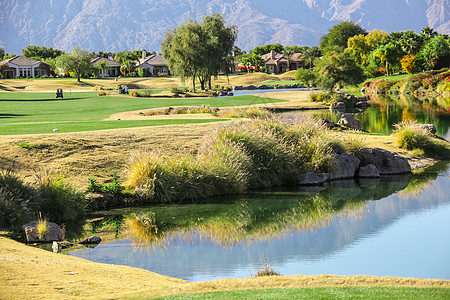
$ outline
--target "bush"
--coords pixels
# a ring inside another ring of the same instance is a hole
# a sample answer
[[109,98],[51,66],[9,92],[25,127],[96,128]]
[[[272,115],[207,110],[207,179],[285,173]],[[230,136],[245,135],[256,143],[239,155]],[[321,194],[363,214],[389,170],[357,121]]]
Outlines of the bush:
[[69,184],[65,182],[63,178],[58,178],[54,175],[43,173],[38,178],[38,182],[37,189],[42,199],[40,210],[46,220],[54,222],[65,228],[67,238],[78,236],[81,232],[86,219],[86,206],[87,204],[83,193],[78,192]]
[[396,142],[398,147],[410,150],[418,148],[423,149],[427,147],[430,143],[431,134],[428,130],[415,121],[407,120],[406,120],[394,125],[396,129],[393,133],[396,137]]
[[135,91],[137,90],[132,90],[129,92],[130,96],[135,97],[139,97],[137,92]]
[[47,75],[43,75],[39,78],[44,79],[49,77]]
[[158,72],[157,75],[159,77],[166,77],[169,75],[166,73],[162,72]]
[[225,118],[264,118],[271,117],[272,113],[268,110],[263,108],[253,107],[249,107],[251,108],[238,108],[227,110],[222,111],[220,115],[220,117]]
[[10,171],[0,171],[0,228],[12,230],[20,230],[21,226],[30,221],[36,216],[40,205],[40,200],[35,190],[32,189],[29,185],[25,184],[15,175]]
[[397,83],[397,80],[381,80],[377,85],[377,91],[380,93],[388,93],[390,88]]
[[206,136],[202,145],[196,155],[185,155],[177,157],[168,157],[159,153],[149,152],[134,154],[127,165],[125,186],[134,191],[137,196],[145,202],[156,203],[176,203],[188,199],[200,199],[225,194],[243,193],[249,189],[277,186],[287,184],[298,184],[298,176],[301,172],[318,171],[324,172],[329,171],[333,168],[335,159],[332,153],[334,149],[342,151],[343,146],[328,134],[325,126],[311,117],[303,117],[287,123],[273,119],[255,119],[248,121],[229,124],[218,128]]
[[133,90],[137,93],[137,97],[151,97],[152,93],[151,89],[142,89],[140,90]]
[[108,94],[104,91],[99,92],[97,95],[100,96],[105,96]]

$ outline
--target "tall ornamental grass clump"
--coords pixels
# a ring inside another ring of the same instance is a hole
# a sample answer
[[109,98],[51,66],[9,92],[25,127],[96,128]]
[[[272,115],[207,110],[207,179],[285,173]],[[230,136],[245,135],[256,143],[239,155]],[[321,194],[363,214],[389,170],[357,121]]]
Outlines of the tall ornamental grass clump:
[[393,133],[396,137],[396,142],[398,147],[409,150],[418,149],[422,149],[429,148],[430,144],[432,143],[431,138],[431,133],[424,127],[416,121],[404,120],[399,123],[394,125],[396,129],[395,129]]
[[396,128],[393,133],[395,135],[397,146],[409,150],[415,150],[416,154],[421,153],[429,155],[438,159],[449,160],[450,158],[450,147],[448,142],[444,141],[440,141],[432,136],[428,129],[415,121],[406,120],[394,125]]
[[38,210],[40,205],[38,196],[35,190],[34,190],[27,184],[23,183],[21,179],[10,171],[0,171],[0,228],[10,230],[17,230],[27,222],[31,220]]
[[54,222],[66,229],[66,236],[70,238],[78,236],[81,232],[86,220],[86,209],[87,203],[84,194],[75,190],[75,188],[68,183],[63,178],[59,178],[55,175],[47,173],[41,173],[37,178],[37,190],[42,201],[39,210],[46,219],[46,220]]
[[206,136],[196,155],[191,154],[175,157],[168,157],[156,152],[143,152],[132,155],[127,167],[125,186],[134,192],[141,199],[145,202],[158,203],[170,203],[191,199],[197,199],[226,194],[237,194],[246,192],[250,189],[271,187],[298,183],[300,173],[315,171],[326,172],[331,171],[334,165],[333,151],[342,153],[344,146],[330,135],[324,125],[311,117],[306,116],[287,122],[275,119],[255,119],[247,121],[236,122],[221,126]]

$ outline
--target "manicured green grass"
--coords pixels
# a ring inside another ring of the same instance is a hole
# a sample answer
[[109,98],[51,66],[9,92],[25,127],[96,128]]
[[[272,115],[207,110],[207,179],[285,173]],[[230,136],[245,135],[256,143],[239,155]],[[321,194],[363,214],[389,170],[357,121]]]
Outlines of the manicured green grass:
[[164,299],[178,300],[185,299],[224,299],[228,300],[233,299],[317,299],[374,299],[378,300],[383,299],[401,299],[410,300],[423,299],[434,300],[449,299],[450,295],[450,289],[426,288],[407,288],[385,287],[331,287],[329,288],[314,288],[292,289],[275,289],[253,290],[241,290],[218,292],[198,294],[191,294],[171,297],[159,298]]
[[236,106],[277,102],[283,101],[247,95],[234,97],[174,99],[168,98],[134,98],[127,96],[110,95],[99,97],[96,92],[65,92],[63,100],[55,98],[55,92],[18,92],[14,93],[0,92],[0,135],[17,134],[28,134],[49,133],[55,128],[65,132],[72,132],[120,128],[189,123],[210,122],[216,120],[184,120],[106,121],[102,121],[115,113],[145,109],[174,106],[195,106],[208,105],[216,107]]
[[357,92],[361,90],[365,82],[369,82],[381,79],[396,80],[404,78],[411,76],[411,74],[401,74],[397,75],[394,75],[386,77],[382,76],[378,77],[370,78],[364,81],[364,82],[357,85],[345,86],[347,87],[342,88],[342,90],[347,91],[353,91]]

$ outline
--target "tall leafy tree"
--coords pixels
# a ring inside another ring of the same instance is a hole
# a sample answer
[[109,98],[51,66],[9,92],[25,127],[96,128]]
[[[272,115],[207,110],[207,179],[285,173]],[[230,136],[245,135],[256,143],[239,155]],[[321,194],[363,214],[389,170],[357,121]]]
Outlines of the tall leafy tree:
[[33,59],[43,60],[49,58],[55,58],[63,54],[64,52],[60,50],[56,49],[51,48],[53,47],[47,48],[43,46],[38,46],[30,45],[23,49],[22,50],[22,55],[29,58],[35,58]]
[[429,42],[425,44],[421,51],[421,54],[425,61],[427,68],[433,68],[435,64],[439,58],[445,56],[450,55],[450,40],[446,39],[444,35],[439,34],[429,40]]
[[329,30],[327,34],[321,37],[320,47],[323,52],[327,52],[326,49],[334,46],[338,46],[344,50],[347,46],[348,39],[355,36],[360,34],[367,35],[367,31],[359,25],[350,21],[344,21],[334,26]]
[[262,46],[255,47],[251,52],[261,56],[272,51],[274,51],[281,54],[284,48],[280,43],[275,43],[277,44],[269,44]]
[[65,72],[74,72],[77,78],[77,82],[81,82],[81,75],[89,74],[92,69],[91,60],[91,56],[88,52],[77,47],[74,47],[71,53],[66,53],[62,55],[57,58],[57,63],[58,67],[62,69]]
[[313,64],[313,60],[314,62],[315,58],[319,58],[322,54],[318,46],[314,46],[312,47],[306,47],[303,51],[304,58],[307,62],[308,60],[309,69],[312,70]]
[[220,14],[214,14],[214,15],[204,17],[201,26],[206,39],[204,47],[206,47],[205,51],[208,56],[206,57],[204,63],[205,65],[201,73],[202,90],[204,87],[204,83],[208,82],[209,89],[211,89],[211,79],[213,75],[217,75],[221,70],[227,73],[230,67],[230,62],[229,58],[232,54],[234,43],[237,37],[237,28],[234,26],[225,27],[224,17]]
[[226,58],[232,54],[233,46],[238,32],[234,26],[225,27],[223,18],[219,13],[214,15],[205,17],[202,24],[192,20],[189,20],[175,29],[171,30],[165,34],[165,38],[161,45],[163,55],[167,62],[172,73],[179,75],[183,81],[187,78],[192,78],[193,88],[195,92],[195,82],[198,77],[203,89],[207,81],[211,85],[210,78],[221,70],[225,70],[228,62]]
[[364,72],[362,68],[356,64],[354,57],[347,51],[343,51],[339,52],[328,52],[320,59],[316,59],[315,63],[316,65],[315,72],[317,72],[317,82],[319,86],[330,91],[331,91],[339,85],[341,86],[350,85],[356,85],[364,80]]

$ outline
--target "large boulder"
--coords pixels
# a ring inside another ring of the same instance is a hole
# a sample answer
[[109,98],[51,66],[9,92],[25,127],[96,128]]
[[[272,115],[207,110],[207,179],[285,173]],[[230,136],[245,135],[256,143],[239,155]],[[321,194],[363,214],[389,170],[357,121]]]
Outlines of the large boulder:
[[333,102],[332,104],[331,102],[330,109],[333,110],[339,111],[341,112],[345,112],[346,108],[346,104],[343,102]]
[[34,242],[44,242],[61,241],[65,238],[62,230],[60,226],[55,223],[51,222],[46,222],[46,229],[45,233],[41,236],[38,231],[37,226],[39,222],[37,221],[32,221],[22,226],[25,232],[26,236],[27,242],[31,243]]
[[362,131],[364,129],[360,120],[356,119],[352,113],[346,113],[344,114],[343,114],[338,122],[338,124],[354,129]]
[[87,238],[84,239],[84,240],[77,242],[80,244],[98,244],[103,240],[100,237],[96,236],[92,236]]
[[302,174],[300,174],[299,183],[301,185],[320,185],[327,181],[329,177],[329,174],[327,173],[322,173],[318,174],[311,172],[310,173]]
[[434,124],[420,124],[420,126],[428,131],[432,134],[435,134],[437,130]]
[[359,168],[357,174],[358,177],[363,178],[376,178],[380,177],[380,175],[375,165],[371,164],[368,165],[363,167],[361,167]]
[[333,180],[338,179],[353,178],[359,166],[360,162],[360,160],[356,157],[352,155],[350,155],[346,153],[341,153],[343,154],[339,154],[335,155],[336,161],[335,166],[333,170],[330,174],[330,178],[329,179]]
[[355,156],[358,157],[361,162],[360,167],[365,167],[368,165],[373,164],[381,175],[396,174],[411,173],[411,168],[406,158],[400,156],[396,153],[388,151],[383,149],[377,148],[367,148],[358,152]]

